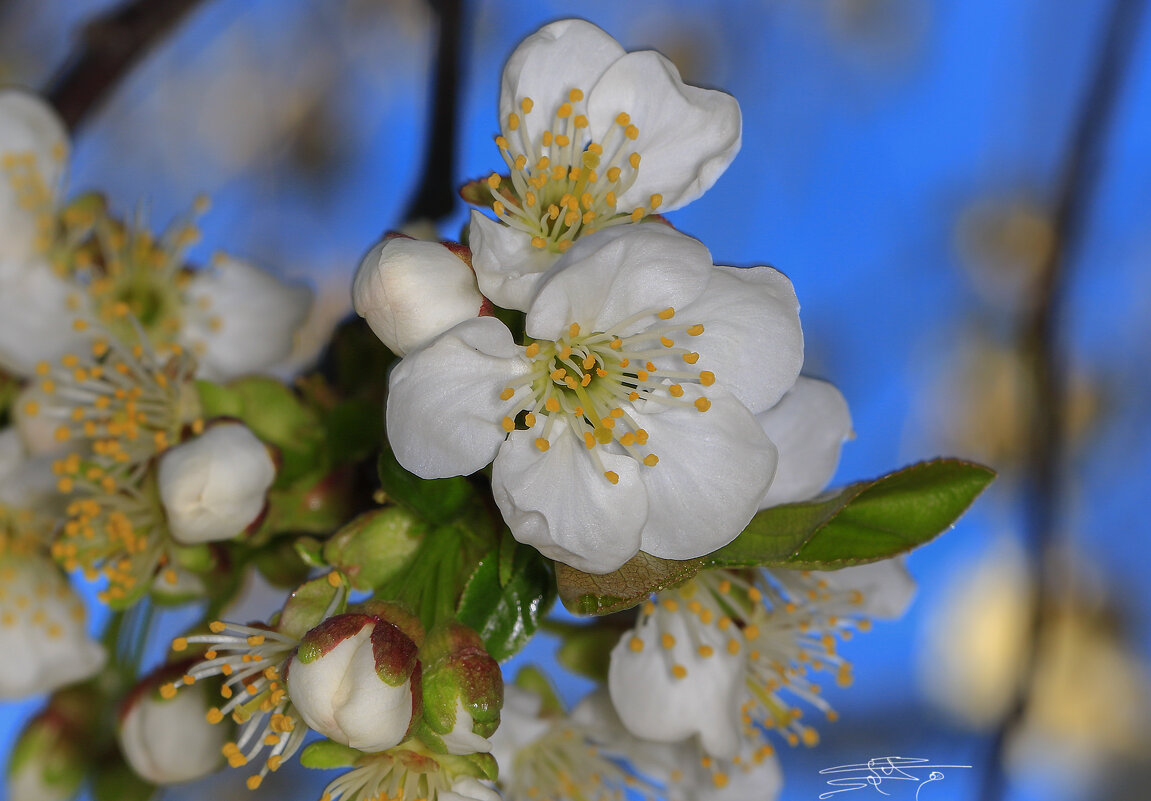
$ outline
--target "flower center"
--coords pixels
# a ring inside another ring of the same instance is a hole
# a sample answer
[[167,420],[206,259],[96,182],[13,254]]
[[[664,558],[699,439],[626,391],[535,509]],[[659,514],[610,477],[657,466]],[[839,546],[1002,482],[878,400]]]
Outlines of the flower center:
[[618,198],[633,185],[642,159],[629,145],[639,137],[639,131],[625,111],[618,114],[602,143],[591,140],[582,89],[572,89],[548,128],[536,139],[528,136],[522,120],[532,113],[535,104],[531,98],[523,97],[518,104],[523,116],[516,112],[509,113],[495,141],[509,170],[509,182],[495,172],[486,180],[493,199],[493,213],[506,224],[528,234],[534,247],[560,253],[567,250],[577,236],[626,222],[638,222],[661,206],[662,195],[652,194],[647,208],[638,206],[630,210],[618,210]]
[[[633,458],[651,468],[660,461],[647,446],[649,434],[624,407],[623,403],[655,402],[665,406],[690,406],[703,414],[712,404],[701,392],[693,400],[685,397],[684,383],[710,387],[715,381],[714,373],[689,369],[699,360],[699,353],[677,344],[675,337],[693,337],[704,333],[702,324],[684,326],[672,322],[676,311],[670,307],[660,311],[647,310],[617,324],[615,331],[626,331],[645,318],[654,318],[659,321],[634,334],[624,335],[609,331],[584,334],[579,323],[572,323],[565,335],[554,341],[533,341],[525,348],[525,355],[533,361],[533,368],[518,385],[506,387],[500,395],[502,400],[522,399],[522,426],[533,429],[539,417],[545,418],[543,432],[534,443],[541,452],[550,447],[550,437],[557,425],[566,426],[580,439],[611,484],[619,482],[617,473],[604,469],[596,448],[616,442]],[[685,368],[657,367],[653,359],[678,354]],[[510,416],[501,421],[506,432],[517,429],[517,420]]]

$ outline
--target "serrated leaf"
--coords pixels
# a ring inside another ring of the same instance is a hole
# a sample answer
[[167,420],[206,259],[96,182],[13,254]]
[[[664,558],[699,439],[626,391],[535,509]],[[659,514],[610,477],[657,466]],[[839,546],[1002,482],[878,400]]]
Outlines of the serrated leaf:
[[502,585],[500,579],[500,552],[493,551],[483,558],[470,577],[460,598],[457,614],[458,620],[478,632],[489,654],[501,663],[521,650],[538,628],[540,622],[554,601],[555,595],[553,579],[547,562],[533,548],[520,546],[515,549],[508,581]]
[[[337,591],[326,574],[300,585],[291,595],[281,610],[277,630],[289,636],[299,639],[322,620]],[[332,613],[339,613],[343,609],[335,609]]]
[[804,503],[781,505],[760,511],[736,540],[711,554],[693,560],[666,560],[641,552],[616,571],[601,575],[587,574],[557,562],[556,577],[560,598],[568,609],[576,614],[603,615],[633,607],[653,593],[677,586],[705,568],[770,566],[798,569],[834,569],[896,556],[921,546],[952,526],[995,476],[994,470],[955,458],[919,463],[872,481],[859,482]]
[[333,769],[350,766],[364,755],[360,750],[325,739],[311,743],[303,749],[299,758],[300,764],[307,768],[314,769]]
[[409,472],[399,464],[390,448],[385,445],[378,460],[378,473],[382,488],[390,498],[434,524],[447,523],[457,517],[474,494],[474,490],[465,477],[455,477],[436,479],[422,479]]

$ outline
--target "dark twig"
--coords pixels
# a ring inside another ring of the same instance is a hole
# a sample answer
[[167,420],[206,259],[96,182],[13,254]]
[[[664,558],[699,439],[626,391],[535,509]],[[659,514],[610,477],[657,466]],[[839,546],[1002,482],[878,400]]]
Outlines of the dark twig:
[[1065,443],[1066,367],[1060,341],[1060,325],[1065,319],[1064,294],[1070,270],[1082,242],[1103,168],[1104,150],[1115,115],[1117,97],[1132,58],[1145,4],[1142,0],[1114,0],[1098,52],[1097,61],[1076,121],[1056,191],[1053,213],[1054,244],[1042,269],[1031,308],[1022,323],[1020,341],[1031,375],[1031,425],[1028,451],[1025,537],[1035,560],[1029,647],[1022,686],[993,739],[989,770],[985,774],[982,797],[987,801],[1004,798],[1006,788],[1003,760],[1007,740],[1024,720],[1032,698],[1039,649],[1053,598],[1052,558],[1061,516],[1062,483],[1067,462]]
[[432,105],[428,125],[423,163],[415,194],[410,201],[403,219],[409,223],[416,220],[439,220],[449,215],[457,203],[455,165],[455,151],[457,144],[457,118],[462,52],[463,0],[428,0],[439,20],[432,94]]
[[133,65],[202,0],[133,0],[91,21],[83,27],[78,48],[50,82],[44,93],[70,130],[75,130],[91,112],[103,102]]

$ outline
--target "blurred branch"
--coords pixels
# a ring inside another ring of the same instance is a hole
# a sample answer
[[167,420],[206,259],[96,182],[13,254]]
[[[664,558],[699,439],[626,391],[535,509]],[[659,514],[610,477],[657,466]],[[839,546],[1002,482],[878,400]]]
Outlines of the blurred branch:
[[1033,304],[1021,325],[1020,340],[1030,370],[1032,415],[1028,449],[1026,543],[1036,562],[1029,649],[1023,684],[993,739],[991,764],[984,778],[983,798],[987,801],[1003,798],[1007,789],[1003,763],[1008,739],[1024,720],[1030,704],[1046,616],[1054,598],[1051,559],[1060,526],[1062,487],[1067,461],[1065,437],[1066,364],[1061,345],[1060,324],[1066,320],[1064,290],[1092,210],[1104,160],[1104,152],[1114,120],[1118,93],[1131,63],[1145,5],[1144,0],[1114,0],[1097,53],[1097,60],[1075,123],[1056,189],[1052,221],[1055,240],[1042,269]]
[[139,60],[188,13],[202,0],[134,0],[88,22],[81,32],[79,46],[49,83],[44,93],[47,99],[56,109],[69,129],[74,131],[92,111],[102,103],[135,63]]
[[455,207],[457,196],[456,192],[455,157],[457,142],[457,118],[461,71],[460,67],[462,52],[463,0],[428,0],[437,17],[438,29],[432,95],[431,113],[428,123],[425,152],[415,195],[411,199],[404,214],[404,222],[411,222],[422,219],[435,221],[449,215]]

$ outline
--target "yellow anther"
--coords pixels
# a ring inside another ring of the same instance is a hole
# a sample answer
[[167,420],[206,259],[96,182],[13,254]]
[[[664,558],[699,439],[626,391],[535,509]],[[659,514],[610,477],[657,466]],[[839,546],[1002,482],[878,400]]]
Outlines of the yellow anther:
[[641,221],[646,211],[641,207],[636,207],[631,213],[630,217],[633,222],[637,222]]
[[671,672],[676,679],[682,679],[686,678],[687,674],[687,670],[684,666],[679,664],[676,664],[672,666]]
[[619,180],[621,171],[619,167],[613,166],[607,170],[606,176],[609,182],[614,183]]
[[692,326],[691,326],[686,329],[687,333],[691,336],[698,336],[702,334],[705,330],[703,324],[697,324]]
[[699,353],[695,352],[690,352],[682,355],[683,362],[690,364],[696,364],[699,358]]
[[589,122],[586,116],[582,115],[577,115],[573,121],[575,128],[580,129],[584,129],[589,126]]
[[728,776],[724,772],[717,771],[712,776],[712,780],[715,787],[719,789],[725,788],[729,782]]
[[160,696],[165,699],[170,699],[175,697],[177,691],[175,685],[170,682],[166,682],[160,688]]
[[487,182],[491,189],[498,189],[501,183],[501,178],[497,173],[493,173],[488,177]]
[[700,397],[694,403],[694,405],[700,413],[708,411],[711,407],[711,401],[705,397]]
[[616,119],[616,123],[622,127],[625,127],[630,124],[630,117],[627,113],[621,112]]
[[570,102],[578,102],[584,98],[584,94],[582,90],[577,88],[574,88],[569,91],[568,95]]
[[676,642],[675,637],[671,634],[666,632],[661,635],[661,646],[668,651],[674,648]]
[[558,412],[560,409],[560,405],[557,398],[553,396],[548,398],[545,402],[545,409],[549,412]]
[[711,386],[714,384],[716,379],[714,373],[710,371],[701,371],[699,375],[700,383],[704,386]]
[[633,153],[629,155],[628,161],[630,165],[633,169],[638,169],[641,161],[641,156],[637,153]]
[[682,386],[678,384],[673,384],[668,387],[669,393],[674,397],[682,397],[684,393],[684,390]]
[[714,655],[714,649],[712,646],[704,644],[699,646],[697,650],[699,654],[702,658],[708,658]]
[[649,435],[647,431],[642,428],[638,428],[635,432],[637,444],[643,445],[647,443]]
[[339,571],[333,570],[327,574],[327,580],[330,585],[335,588],[339,588],[343,582],[342,577]]
[[499,396],[501,400],[505,401],[509,400],[513,397],[514,393],[514,388],[508,387],[501,391]]
[[605,478],[612,484],[614,485],[618,484],[619,480],[618,474],[613,471],[608,471],[604,473]]
[[501,423],[502,427],[506,432],[510,432],[515,429],[515,425],[514,420],[510,417],[504,417]]
[[756,639],[759,635],[759,630],[757,626],[753,624],[749,624],[744,629],[744,634],[747,639],[752,640]]
[[555,140],[556,144],[560,147],[567,147],[570,143],[570,139],[567,135],[563,134],[559,134],[555,136]]
[[550,147],[552,143],[553,139],[553,135],[551,131],[544,131],[542,137],[542,145],[545,147]]
[[218,724],[223,720],[224,716],[220,709],[214,707],[209,709],[205,716],[207,721],[212,724]]
[[519,116],[513,112],[508,114],[508,129],[512,131],[518,130],[520,123]]
[[259,774],[256,774],[249,777],[246,781],[246,785],[248,789],[254,791],[261,785],[263,777]]
[[508,150],[510,146],[506,138],[502,136],[495,136],[495,142],[498,148],[502,150]]
[[748,591],[748,598],[753,602],[759,602],[763,600],[763,595],[761,591],[757,588],[753,586]]
[[540,437],[535,440],[535,445],[540,452],[545,452],[549,449],[550,445],[549,441],[545,438]]
[[574,338],[578,336],[580,332],[580,327],[578,323],[573,322],[569,328],[569,336]]
[[536,417],[534,413],[528,412],[525,416],[525,423],[528,428],[534,427],[536,422]]
[[531,243],[534,247],[538,249],[542,249],[546,247],[546,240],[540,236],[536,236],[531,239]]
[[540,351],[540,347],[538,343],[533,342],[525,348],[525,355],[529,358],[533,358],[537,356]]
[[584,431],[584,437],[585,447],[588,449],[593,449],[597,443],[595,435],[590,431]]
[[88,329],[89,325],[87,321],[83,319],[77,319],[73,321],[72,326],[74,330],[80,332],[84,331]]
[[494,214],[501,217],[505,214],[506,210],[505,206],[502,202],[497,200],[498,201],[494,201],[492,207]]
[[186,638],[182,637],[178,637],[173,640],[171,645],[171,649],[178,652],[186,650],[188,646],[188,642]]
[[666,348],[670,348],[674,346],[674,341],[666,336],[660,336],[660,343]]
[[740,642],[735,639],[730,639],[727,644],[727,649],[730,655],[736,655],[740,652],[741,648]]
[[528,97],[523,97],[520,102],[520,107],[523,113],[526,114],[530,113],[533,109],[534,103],[532,99]]
[[629,642],[629,649],[632,651],[637,653],[643,651],[644,646],[643,640],[637,636],[632,636]]
[[649,454],[643,458],[643,464],[650,467],[654,467],[659,462],[658,456],[654,454]]

